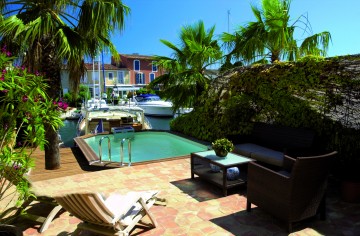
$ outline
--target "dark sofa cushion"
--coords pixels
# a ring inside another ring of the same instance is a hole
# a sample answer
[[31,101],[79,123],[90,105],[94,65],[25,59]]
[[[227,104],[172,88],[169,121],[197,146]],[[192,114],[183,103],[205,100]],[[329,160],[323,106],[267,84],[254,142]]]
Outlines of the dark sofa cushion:
[[313,130],[302,128],[296,128],[274,125],[263,123],[255,123],[253,131],[251,136],[252,136],[251,142],[254,143],[283,152],[286,152],[286,149],[303,148],[309,148],[313,145],[315,137],[315,133]]
[[254,159],[261,162],[276,166],[282,166],[283,164],[284,154],[290,155],[295,157],[304,154],[312,153],[314,149],[315,137],[315,132],[312,130],[304,128],[295,128],[263,123],[254,123],[252,133],[249,135],[228,136],[235,144],[235,148],[234,152]]
[[249,157],[258,161],[272,165],[281,167],[283,165],[284,153],[282,152],[267,148],[256,144],[250,143],[246,143],[242,144],[236,144],[234,150],[235,153]]

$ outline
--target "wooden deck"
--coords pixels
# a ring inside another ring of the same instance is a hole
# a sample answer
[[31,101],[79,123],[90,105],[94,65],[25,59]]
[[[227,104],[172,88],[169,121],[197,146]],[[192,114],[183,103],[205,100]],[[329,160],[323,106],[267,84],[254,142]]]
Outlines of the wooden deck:
[[73,148],[60,148],[60,158],[61,168],[54,170],[45,170],[45,152],[38,149],[33,152],[32,156],[35,161],[35,167],[31,170],[30,175],[30,181],[39,181],[43,180],[56,178],[84,173],[91,171],[96,171],[103,170],[105,167],[90,166],[80,150],[75,147]]

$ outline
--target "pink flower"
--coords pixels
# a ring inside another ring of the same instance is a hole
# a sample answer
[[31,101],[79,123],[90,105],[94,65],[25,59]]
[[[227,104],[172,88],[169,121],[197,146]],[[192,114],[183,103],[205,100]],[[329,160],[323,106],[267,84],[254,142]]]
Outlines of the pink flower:
[[68,108],[68,104],[67,103],[63,103],[63,105],[62,109],[66,110]]
[[22,98],[23,103],[24,102],[27,102],[28,100],[28,96],[26,95],[25,94]]

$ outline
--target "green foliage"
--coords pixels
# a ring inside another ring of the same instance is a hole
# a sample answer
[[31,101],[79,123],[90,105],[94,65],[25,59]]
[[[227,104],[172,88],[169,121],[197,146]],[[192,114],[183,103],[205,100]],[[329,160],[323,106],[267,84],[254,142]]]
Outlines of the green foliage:
[[150,83],[150,88],[154,88],[161,86],[162,90],[161,97],[171,100],[173,104],[174,110],[176,110],[182,107],[193,107],[195,110],[199,103],[199,98],[203,92],[207,90],[211,80],[206,74],[205,71],[209,66],[214,64],[221,59],[222,53],[218,44],[217,40],[214,39],[215,25],[207,30],[206,30],[203,21],[200,21],[193,25],[189,25],[182,27],[180,35],[180,45],[179,47],[166,40],[161,40],[161,42],[174,51],[172,57],[156,56],[157,65],[167,73],[158,77]]
[[[266,63],[269,58],[272,64],[277,61],[284,60],[294,61],[306,55],[314,55],[325,56],[331,37],[330,33],[326,31],[312,35],[310,33],[311,26],[306,15],[302,15],[296,18],[296,22],[291,22],[290,11],[291,0],[262,0],[260,8],[254,5],[250,6],[253,12],[256,20],[252,22],[248,22],[245,26],[241,26],[234,34],[226,33],[221,34],[221,39],[228,48],[230,53],[226,56],[228,61],[235,59],[250,63]],[[294,39],[294,32],[298,27],[304,34],[309,36],[302,40],[301,44],[297,45],[298,40]]]
[[64,94],[63,99],[70,105],[68,106],[76,107],[80,107],[83,101],[90,99],[90,93],[89,88],[85,85],[81,84],[79,88],[79,92],[78,93],[72,92]]
[[212,143],[212,147],[213,149],[224,150],[228,152],[229,152],[233,151],[234,147],[233,143],[229,140],[226,138],[220,138],[222,139],[217,139],[213,142]]
[[202,140],[210,141],[231,135],[244,134],[251,132],[253,122],[264,122],[294,127],[309,128],[316,131],[318,137],[317,144],[320,149],[338,150],[339,162],[352,162],[360,159],[360,124],[359,120],[360,114],[358,98],[360,97],[360,81],[356,78],[360,77],[360,72],[351,69],[360,64],[360,58],[349,57],[331,58],[325,59],[321,57],[307,56],[296,62],[279,62],[269,65],[254,65],[250,67],[239,67],[216,79],[211,85],[208,91],[201,96],[201,107],[189,114],[178,117],[171,122],[171,129],[178,131]]
[[156,94],[155,91],[149,88],[140,88],[137,93],[138,94]]
[[[18,204],[29,196],[29,186],[25,175],[33,165],[30,155],[35,148],[43,149],[46,144],[45,137],[45,125],[48,124],[52,129],[57,130],[62,124],[60,117],[61,108],[65,107],[64,103],[49,100],[47,94],[45,94],[46,86],[42,76],[31,74],[24,68],[10,66],[13,58],[6,56],[6,50],[4,49],[0,56],[0,66],[2,73],[0,80],[0,124],[0,138],[0,201],[14,193],[10,191],[12,187],[16,188],[18,195]],[[0,219],[4,219],[6,211],[0,213]]]

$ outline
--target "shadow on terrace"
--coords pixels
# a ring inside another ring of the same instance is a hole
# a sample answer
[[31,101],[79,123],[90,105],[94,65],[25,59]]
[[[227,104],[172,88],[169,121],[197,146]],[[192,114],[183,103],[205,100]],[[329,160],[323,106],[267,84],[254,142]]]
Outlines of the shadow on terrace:
[[[107,194],[113,192],[125,193],[129,191],[137,191],[155,189],[160,190],[159,196],[167,199],[167,204],[154,206],[150,209],[159,225],[155,228],[149,228],[143,225],[137,225],[130,235],[267,235],[288,235],[286,224],[254,206],[251,213],[246,212],[246,186],[229,190],[227,197],[223,197],[221,189],[198,178],[190,179],[190,162],[189,157],[181,159],[122,168],[104,170],[86,167],[83,157],[76,149],[63,148],[61,151],[62,169],[49,171],[43,169],[44,165],[43,161],[44,157],[42,152],[38,151],[34,154],[36,161],[36,166],[30,177],[36,193],[53,196],[66,193],[84,191],[96,191]],[[352,204],[344,202],[340,199],[338,182],[330,176],[329,187],[327,193],[327,219],[323,221],[316,217],[294,225],[292,235],[356,235],[360,230],[360,204]],[[33,221],[20,218],[15,224],[23,230],[23,235],[72,235],[80,221],[65,211],[60,211],[47,230],[41,234],[37,232],[41,225]],[[47,213],[46,207],[38,204],[28,208],[29,212],[41,215]],[[96,235],[90,232],[83,231],[79,235]],[[144,218],[145,223],[148,223],[148,218]]]

